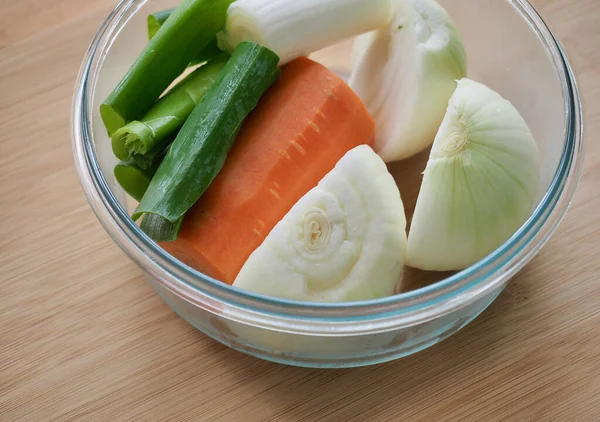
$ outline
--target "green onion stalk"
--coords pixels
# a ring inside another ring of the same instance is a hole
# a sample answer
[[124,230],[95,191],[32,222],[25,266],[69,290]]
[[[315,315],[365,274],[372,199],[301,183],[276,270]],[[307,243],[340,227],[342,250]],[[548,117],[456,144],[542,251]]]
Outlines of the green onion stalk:
[[[151,40],[161,27],[171,15],[174,9],[167,9],[147,16],[148,39]],[[193,66],[204,63],[212,59],[216,56],[222,53],[222,51],[218,46],[217,38],[215,37],[206,47],[202,49],[195,59],[192,60],[189,65]]]
[[178,132],[192,112],[194,108],[202,99],[215,81],[228,60],[228,56],[225,52],[219,57],[194,71],[185,78],[165,95],[157,101],[153,107],[139,120],[132,121],[115,132],[112,137],[112,148],[115,156],[121,160],[127,160],[134,156],[146,156],[158,147],[162,152],[161,143],[172,135]]
[[234,0],[183,0],[155,34],[123,78],[100,107],[101,116],[109,136],[128,123],[144,116],[170,84],[187,68],[191,61],[197,58],[198,52],[207,47],[225,25],[227,9]]
[[114,167],[114,175],[116,180],[126,193],[139,202],[143,197],[150,183],[166,153],[166,148],[162,153],[157,155],[151,160],[145,158],[141,161],[136,158],[132,158],[126,161],[122,161]]
[[134,221],[146,214],[153,214],[161,218],[151,218],[169,226],[171,230],[155,232],[147,228],[146,234],[155,235],[153,239],[157,241],[172,241],[176,239],[183,216],[196,202],[212,182],[222,168],[228,153],[245,118],[256,106],[260,98],[276,79],[279,74],[279,57],[270,50],[255,43],[246,42],[238,45],[216,81],[210,88],[201,102],[196,106],[176,137],[133,215]]
[[156,13],[148,15],[147,20],[148,35],[148,39],[151,40],[168,18],[170,17],[174,10],[174,8],[164,10]]

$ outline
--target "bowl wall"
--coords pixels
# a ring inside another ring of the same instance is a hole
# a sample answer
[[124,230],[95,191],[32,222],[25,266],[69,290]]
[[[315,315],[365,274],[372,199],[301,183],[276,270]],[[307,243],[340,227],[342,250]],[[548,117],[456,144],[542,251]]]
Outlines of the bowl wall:
[[155,277],[147,274],[147,280],[166,303],[181,317],[197,329],[218,341],[238,351],[263,359],[283,364],[316,368],[337,368],[365,366],[384,362],[407,356],[429,347],[456,333],[474,319],[492,303],[505,287],[505,283],[492,292],[469,304],[439,318],[400,329],[357,335],[312,335],[291,333],[279,330],[270,330],[235,321],[224,317],[223,308],[210,311],[199,307],[166,288],[164,283]]

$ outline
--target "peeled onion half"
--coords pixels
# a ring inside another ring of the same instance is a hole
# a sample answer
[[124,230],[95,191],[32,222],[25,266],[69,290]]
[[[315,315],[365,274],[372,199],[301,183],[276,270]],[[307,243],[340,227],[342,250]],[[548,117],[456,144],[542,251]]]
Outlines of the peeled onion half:
[[415,209],[407,245],[407,265],[425,270],[459,270],[468,267],[492,252],[513,235],[529,216],[538,193],[540,178],[540,161],[538,147],[527,125],[519,113],[511,103],[483,84],[467,79],[461,79],[451,99],[445,116],[434,141]]
[[439,4],[432,0],[394,0],[396,4],[395,17],[387,27],[359,36],[355,42],[353,54],[353,68],[349,84],[358,93],[376,122],[375,151],[387,162],[403,159],[411,156],[430,146],[441,123],[449,100],[456,87],[456,80],[466,76],[466,54],[459,34],[449,15]]

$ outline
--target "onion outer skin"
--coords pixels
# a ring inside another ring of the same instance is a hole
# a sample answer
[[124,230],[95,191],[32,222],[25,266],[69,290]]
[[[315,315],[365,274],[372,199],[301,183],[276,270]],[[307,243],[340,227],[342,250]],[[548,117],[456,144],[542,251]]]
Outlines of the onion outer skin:
[[449,103],[447,112],[434,141],[418,198],[409,234],[407,248],[407,265],[424,270],[445,271],[460,270],[470,266],[491,253],[512,236],[531,214],[538,193],[540,181],[540,156],[538,147],[526,123],[513,105],[485,85],[468,79],[461,79]]
[[353,51],[353,69],[349,82],[350,86],[358,93],[376,122],[375,151],[387,162],[401,160],[416,154],[430,146],[441,123],[449,100],[456,88],[456,81],[466,76],[466,54],[459,32],[445,9],[433,0],[396,0],[396,15],[387,27],[362,35],[356,39]]

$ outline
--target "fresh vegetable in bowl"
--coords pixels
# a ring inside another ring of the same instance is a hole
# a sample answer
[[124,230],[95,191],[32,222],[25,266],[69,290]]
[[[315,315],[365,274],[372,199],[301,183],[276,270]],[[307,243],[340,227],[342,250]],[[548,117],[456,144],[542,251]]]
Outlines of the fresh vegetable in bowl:
[[218,34],[219,45],[222,49],[231,51],[242,41],[252,41],[267,46],[280,56],[282,65],[302,56],[336,43],[346,38],[379,28],[387,24],[392,19],[394,4],[393,0],[304,0],[300,1],[286,0],[237,0],[228,8],[226,24],[224,30]]
[[115,166],[114,171],[114,176],[123,189],[132,197],[139,202],[144,195],[150,183],[162,161],[167,149],[145,162],[139,160],[141,159],[131,158],[126,161],[122,161]]
[[335,302],[368,300],[392,295],[402,271],[406,244],[406,222],[403,206],[397,186],[380,157],[368,146],[363,145],[350,150],[319,183],[294,205],[287,215],[276,225],[259,248],[255,250],[243,266],[233,285],[240,288],[262,294],[303,301],[322,301]]
[[361,144],[372,145],[374,134],[374,122],[358,97],[345,82],[323,66],[307,58],[300,58],[282,67],[280,77],[261,100],[258,106],[248,117],[222,170],[185,219],[177,240],[162,246],[181,260],[215,278],[231,285],[247,258],[260,245],[271,230],[299,199],[318,183],[347,151]]
[[516,231],[532,211],[539,187],[540,173],[540,160],[538,148],[526,123],[511,103],[484,85],[467,79],[461,79],[450,101],[447,112],[433,144],[413,218],[408,242],[407,263],[414,267],[427,270],[458,270],[468,267],[492,252]]
[[[515,107],[481,83],[466,79],[466,52],[457,29],[447,12],[433,0],[305,0],[184,0],[178,8],[148,15],[148,46],[101,107],[101,116],[111,137],[114,155],[122,161],[113,168],[116,181],[139,203],[132,217],[141,220],[141,229],[174,257],[211,277],[244,290],[298,301],[327,302],[361,301],[393,295],[405,265],[428,271],[460,270],[485,257],[516,232],[532,210],[539,189],[540,159],[534,138]],[[402,196],[384,162],[401,160],[428,148],[433,143],[408,235]],[[348,83],[322,65],[304,56],[356,34],[353,67]],[[188,67],[190,73],[165,93]]]
[[[184,214],[201,196],[221,169],[228,153],[244,120],[248,114],[257,104],[260,97],[279,75],[278,57],[268,49],[253,43],[241,43],[238,47],[202,100],[194,109],[174,141],[152,180],[145,194],[133,215],[134,220],[145,214],[152,214],[173,225],[171,232],[165,232],[162,226],[155,232],[154,239],[161,241],[171,241],[176,239],[180,222]],[[151,226],[147,226],[149,231],[153,231]]]
[[439,4],[432,0],[394,0],[397,6],[394,19],[385,27],[361,36],[356,40],[353,55],[354,64],[349,84],[360,96],[375,119],[377,130],[375,148],[386,162],[407,158],[430,146],[441,122],[449,100],[456,87],[456,80],[466,76],[466,54],[459,34],[449,15]]
[[114,132],[112,136],[112,148],[115,155],[122,160],[126,160],[135,155],[147,156],[153,149],[161,146],[162,142],[178,132],[197,105],[215,81],[228,60],[228,56],[224,55],[199,68],[190,74],[156,102],[148,112],[138,121],[132,121]]
[[[148,15],[147,20],[148,34],[148,38],[150,41],[162,26],[173,13],[174,9],[169,9]],[[190,63],[190,66],[197,65],[208,61],[219,55],[223,52],[218,46],[217,38],[215,37],[200,51]]]
[[[159,97],[196,57],[201,50],[210,44],[225,22],[227,8],[234,0],[183,0],[150,41],[144,50],[120,82],[101,106],[100,110],[103,121],[109,134],[112,135],[115,131],[131,121],[141,118]],[[201,16],[203,24],[198,24]]]

